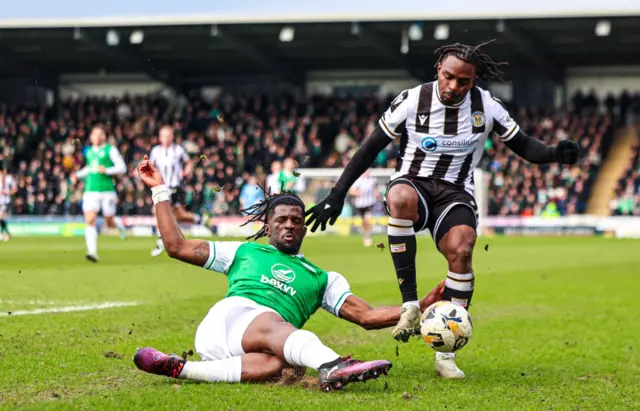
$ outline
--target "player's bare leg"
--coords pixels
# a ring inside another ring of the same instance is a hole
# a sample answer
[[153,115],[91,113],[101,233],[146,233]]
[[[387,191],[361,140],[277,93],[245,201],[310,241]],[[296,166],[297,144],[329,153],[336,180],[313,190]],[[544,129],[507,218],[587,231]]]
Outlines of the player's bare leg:
[[319,382],[324,390],[338,389],[351,382],[364,381],[387,373],[392,366],[390,362],[382,360],[367,362],[362,362],[349,358],[343,358],[327,347],[311,332],[297,329],[285,321],[277,314],[268,312],[261,314],[252,321],[242,337],[242,347],[246,354],[222,360],[214,361],[191,362],[174,355],[167,355],[152,348],[139,349],[134,358],[137,367],[147,372],[177,378],[185,378],[204,381],[247,382],[252,381],[267,381],[279,378],[285,367],[307,367],[316,369],[319,374]]
[[264,382],[277,380],[282,377],[283,370],[289,367],[284,361],[271,354],[259,353],[249,353],[241,356],[215,361],[187,361],[176,355],[168,355],[152,348],[148,347],[138,350],[134,358],[134,362],[138,368],[146,372],[169,377],[209,382]]
[[7,223],[6,220],[6,214],[1,208],[3,206],[0,206],[0,235],[0,239],[4,240],[5,242],[10,240],[12,237],[8,229]]
[[418,194],[414,188],[405,184],[396,184],[391,186],[387,194],[387,204],[390,214],[388,225],[389,248],[394,264],[403,302],[400,320],[392,332],[393,337],[399,341],[406,342],[413,335],[419,333],[420,320],[421,314],[417,292],[416,273],[416,258],[417,248],[414,224],[419,219],[418,202]]
[[277,314],[267,312],[260,315],[253,320],[245,332],[242,339],[242,347],[245,352],[255,352],[270,353],[289,364],[293,366],[303,366],[316,369],[318,373],[319,382],[324,390],[339,389],[348,383],[362,381],[377,377],[388,372],[392,365],[389,361],[382,360],[363,362],[346,357],[341,357],[331,349],[323,344],[317,336],[309,331],[297,329]]
[[115,216],[105,216],[105,224],[108,228],[113,229],[117,229],[119,232],[121,240],[125,240],[127,235],[126,234],[126,230],[120,218]]
[[182,222],[187,222],[197,224],[206,224],[207,222],[208,216],[195,213],[187,211],[183,205],[179,205],[174,207],[173,211],[177,221]]
[[[448,261],[449,271],[446,279],[443,299],[448,300],[461,305],[468,309],[474,289],[474,277],[472,265],[472,255],[476,240],[476,230],[469,225],[458,225],[450,228],[448,232],[443,236],[438,245],[441,252]],[[455,353],[436,353],[436,374],[444,378],[451,379],[465,378],[465,374],[457,366],[455,362]],[[456,218],[453,213],[461,213],[462,219],[474,217],[471,210],[465,206],[457,206],[452,209],[447,218],[453,217],[452,221],[461,221],[460,217]],[[464,217],[464,213],[470,213],[468,217]]]
[[87,250],[86,259],[94,263],[98,262],[97,246],[98,236],[96,225],[97,212],[93,211],[84,211],[84,216],[86,225],[85,230],[85,239]]
[[372,244],[372,232],[371,213],[369,212],[365,212],[362,219],[363,233],[364,238],[363,241],[365,247],[370,247]]

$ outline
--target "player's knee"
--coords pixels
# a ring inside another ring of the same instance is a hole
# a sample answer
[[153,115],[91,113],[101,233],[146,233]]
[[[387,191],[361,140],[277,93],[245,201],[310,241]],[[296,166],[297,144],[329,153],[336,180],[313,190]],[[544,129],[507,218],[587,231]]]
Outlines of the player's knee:
[[282,360],[275,356],[269,356],[263,363],[264,376],[264,380],[276,380],[282,378],[283,370],[287,365],[284,360]]
[[450,265],[470,265],[476,240],[476,235],[475,230],[467,226],[458,226],[452,228],[446,235],[445,247],[443,251]]
[[417,218],[418,208],[418,196],[416,190],[405,184],[397,184],[392,186],[386,196],[386,200],[391,216],[397,218],[402,218],[414,220]]

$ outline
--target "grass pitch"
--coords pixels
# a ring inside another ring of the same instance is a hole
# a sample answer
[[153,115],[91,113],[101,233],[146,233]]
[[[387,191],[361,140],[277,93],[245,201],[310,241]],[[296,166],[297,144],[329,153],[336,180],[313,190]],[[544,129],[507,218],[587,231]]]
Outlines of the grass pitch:
[[[441,381],[434,376],[434,354],[420,339],[398,346],[387,330],[367,332],[320,310],[306,326],[337,351],[363,359],[386,358],[395,363],[388,377],[373,382],[349,385],[343,392],[323,393],[311,382],[316,373],[309,371],[304,381],[291,386],[193,383],[145,374],[136,369],[131,359],[137,347],[150,345],[166,352],[182,353],[193,349],[195,329],[210,307],[226,293],[226,277],[161,257],[149,257],[154,239],[99,238],[100,264],[85,263],[83,238],[18,238],[0,245],[0,316],[0,406],[45,409],[63,408],[118,409],[306,410],[311,409],[349,410],[448,409],[509,410],[524,409],[585,410],[638,409],[640,405],[640,298],[640,242],[597,238],[480,238],[475,253],[476,291],[470,312],[475,326],[471,342],[460,352],[458,364],[468,374],[464,381]],[[353,291],[375,305],[397,304],[401,300],[388,250],[362,247],[359,237],[318,237],[307,239],[304,250],[309,259],[320,266],[343,273],[351,283]],[[428,237],[420,237],[418,279],[421,293],[425,293],[446,274],[446,264]],[[62,307],[87,311],[49,313]],[[105,309],[117,303],[139,304]]]

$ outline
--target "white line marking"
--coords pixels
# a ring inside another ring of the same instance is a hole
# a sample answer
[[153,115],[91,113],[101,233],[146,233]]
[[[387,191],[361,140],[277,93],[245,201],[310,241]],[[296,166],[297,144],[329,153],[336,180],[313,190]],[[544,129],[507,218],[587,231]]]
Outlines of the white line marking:
[[12,316],[41,314],[52,313],[61,313],[77,311],[81,311],[105,309],[112,308],[138,305],[138,302],[105,302],[105,303],[86,305],[51,308],[46,308],[30,310],[21,310],[0,312],[0,317]]
[[[0,299],[0,304],[26,305],[55,305],[64,304],[65,302],[59,301],[34,300],[4,300]],[[74,302],[66,302],[67,304],[72,303]]]

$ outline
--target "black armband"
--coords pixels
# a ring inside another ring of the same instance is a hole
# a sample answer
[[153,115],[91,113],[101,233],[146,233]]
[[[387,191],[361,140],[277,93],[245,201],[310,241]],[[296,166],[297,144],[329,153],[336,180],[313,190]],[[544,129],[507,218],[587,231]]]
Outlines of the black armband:
[[516,135],[505,143],[513,152],[522,158],[534,164],[547,164],[557,161],[555,147],[548,145],[537,139],[525,135],[521,130]]
[[349,189],[364,172],[372,166],[379,153],[393,141],[381,128],[378,124],[371,135],[366,139],[350,160],[342,174],[333,188],[345,196]]

